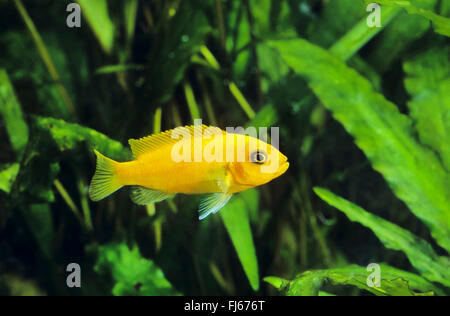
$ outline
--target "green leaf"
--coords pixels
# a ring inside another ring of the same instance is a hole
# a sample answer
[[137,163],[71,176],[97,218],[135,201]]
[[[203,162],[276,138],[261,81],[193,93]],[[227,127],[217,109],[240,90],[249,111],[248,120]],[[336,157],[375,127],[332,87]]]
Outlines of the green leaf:
[[446,286],[450,286],[450,258],[438,256],[433,250],[430,244],[406,230],[390,222],[368,212],[348,201],[335,195],[326,189],[318,188],[314,188],[315,193],[323,200],[346,214],[351,221],[355,221],[371,229],[374,233],[387,248],[395,250],[403,251],[410,261],[413,266],[427,279],[438,282]]
[[259,43],[256,48],[256,52],[258,57],[258,65],[262,75],[262,88],[263,92],[267,92],[273,82],[277,82],[289,73],[289,69],[279,55],[275,52],[268,46],[263,43]]
[[278,277],[272,276],[268,276],[270,277],[266,277],[262,280],[270,284],[276,288],[279,289],[282,287],[285,282],[289,282],[286,280]]
[[[434,11],[424,9],[416,6],[411,1],[397,0],[377,0],[376,2],[383,5],[390,6],[405,8],[409,14],[416,14],[421,16],[431,21],[433,25],[434,30],[438,33],[450,37],[450,19],[440,16],[433,12]],[[370,0],[364,0],[368,3],[373,2]]]
[[112,294],[116,296],[133,295],[149,296],[172,295],[179,295],[169,282],[165,277],[163,271],[158,267],[152,261],[142,257],[137,244],[130,249],[125,243],[113,243],[99,247],[98,252],[98,257],[94,269],[98,273],[103,275],[107,274],[110,275],[114,283]]
[[399,14],[399,10],[395,8],[384,8],[380,14],[381,16],[380,18],[383,22],[382,27],[371,27],[367,27],[367,19],[365,18],[362,19],[351,28],[350,30],[331,46],[329,50],[331,54],[345,61],[355,54],[376,35],[381,31],[383,27],[388,25],[392,19],[393,19]]
[[7,73],[5,69],[0,69],[0,113],[3,118],[10,141],[12,146],[19,158],[22,156],[28,141],[28,127],[24,119],[21,107]]
[[100,67],[94,72],[97,74],[110,74],[125,71],[141,71],[145,69],[145,66],[140,65],[128,64],[120,64],[116,65],[108,65]]
[[77,124],[68,123],[63,120],[45,117],[36,117],[35,120],[36,127],[41,130],[49,131],[51,137],[58,147],[60,151],[72,150],[82,142],[86,142],[88,147],[93,150],[96,149],[104,154],[113,158],[114,159],[127,160],[130,156],[130,152],[119,142],[111,139],[105,135],[94,130]]
[[226,44],[226,48],[229,54],[232,58],[232,72],[234,80],[242,80],[246,76],[246,72],[250,57],[249,45],[251,42],[251,38],[250,25],[248,19],[248,15],[246,14],[245,3],[241,1],[230,2],[230,7],[228,11],[228,28],[232,36],[227,36]]
[[259,288],[259,278],[258,265],[255,247],[253,241],[248,212],[254,212],[247,208],[252,204],[247,204],[241,194],[233,197],[227,205],[220,211],[221,217],[238,255],[238,257],[246,274],[252,288],[256,292]]
[[[307,31],[308,38],[318,45],[328,47],[334,43],[356,25],[362,18],[365,22],[367,14],[364,3],[360,1],[348,0],[342,0],[338,1],[330,1],[324,4],[319,17],[315,19],[313,19]],[[369,32],[371,28],[366,27]]]
[[435,154],[430,150],[422,146],[415,138],[411,118],[401,114],[396,106],[374,91],[369,82],[338,59],[322,49],[302,39],[273,41],[268,43],[277,50],[292,69],[307,80],[310,87],[324,105],[355,139],[356,143],[364,152],[372,164],[373,168],[382,174],[396,195],[407,204],[411,211],[426,224],[439,245],[450,252],[450,206],[447,199],[450,194],[450,177]]
[[[317,296],[320,292],[319,290],[327,283],[334,286],[339,285],[350,285],[372,293],[378,296],[406,296],[429,295],[435,295],[432,291],[433,285],[422,279],[422,289],[424,284],[427,284],[425,292],[415,292],[416,288],[411,285],[416,282],[411,282],[403,278],[405,274],[394,268],[384,265],[380,265],[380,286],[369,286],[367,281],[372,272],[363,267],[355,265],[351,265],[346,267],[333,269],[321,270],[314,270],[303,272],[291,281],[287,281],[272,277],[265,278],[264,280],[278,288],[280,292],[287,296]],[[419,276],[413,276],[414,280],[421,279]],[[412,274],[406,273],[407,277]]]
[[175,85],[179,83],[183,77],[184,72],[186,68],[191,62],[191,57],[200,51],[205,42],[205,36],[211,31],[211,27],[202,11],[195,8],[194,2],[186,1],[182,1],[174,16],[164,27],[164,31],[159,34],[160,38],[155,38],[156,44],[152,46],[146,89],[149,94],[148,98],[152,100],[153,103],[158,102],[162,103],[167,101],[174,96],[172,93]]
[[[113,159],[121,161],[129,160],[131,153],[121,143],[111,139],[104,135],[92,129],[75,124],[65,122],[64,120],[42,117],[33,117],[31,128],[29,145],[25,154],[17,179],[11,192],[14,196],[13,200],[19,202],[23,202],[29,198],[43,202],[53,202],[55,198],[53,192],[53,183],[59,171],[59,162],[62,157],[61,152],[69,151],[81,153],[87,157],[86,147],[90,150],[96,149]],[[94,167],[92,165],[92,171],[87,170],[87,174],[93,173]]]
[[47,293],[37,284],[36,280],[29,279],[25,279],[25,278],[19,275],[13,274],[4,274],[2,279],[0,276],[0,290],[3,284],[9,291],[8,295],[13,296],[47,296]]
[[108,54],[112,53],[113,44],[114,46],[115,27],[109,15],[108,8],[108,4],[107,0],[78,0],[77,2],[79,3],[82,10],[83,17],[87,20],[89,24],[101,45],[104,51]]
[[[0,64],[8,65],[8,74],[12,82],[17,83],[18,87],[25,82],[29,82],[29,86],[25,95],[32,94],[35,96],[30,100],[22,94],[23,102],[32,104],[34,111],[39,108],[39,113],[67,119],[76,119],[71,114],[74,110],[71,104],[71,99],[67,93],[74,94],[74,84],[78,76],[87,72],[86,57],[81,47],[75,46],[68,52],[64,51],[64,43],[73,43],[73,33],[67,33],[70,35],[63,40],[58,37],[58,33],[51,31],[42,32],[42,41],[46,40],[44,48],[46,52],[46,63],[41,62],[44,57],[39,54],[37,49],[28,49],[36,44],[26,31],[15,30],[0,35],[0,46],[4,48],[4,52],[0,57]],[[70,67],[70,61],[76,59],[76,63],[78,72],[74,72]],[[49,73],[49,68],[57,69],[57,73]],[[59,77],[59,73],[64,74]],[[57,79],[53,79],[56,75]]]
[[7,193],[9,193],[11,189],[13,183],[19,171],[20,165],[19,163],[14,163],[4,166],[1,167],[5,169],[0,170],[0,190],[2,190]]
[[275,125],[278,120],[278,115],[276,110],[274,106],[270,104],[269,104],[262,107],[249,122],[245,124],[245,128],[246,127],[252,126],[256,128],[263,127],[269,127]]
[[27,207],[22,207],[20,210],[26,222],[28,227],[32,234],[38,246],[46,258],[46,259],[50,259],[53,254],[53,246],[54,232],[52,216],[51,212],[50,205],[46,203],[40,204],[32,204]]
[[407,75],[405,82],[406,89],[412,98],[408,105],[411,115],[415,120],[420,139],[424,144],[429,146],[435,150],[440,154],[445,167],[450,172],[450,96],[448,92],[450,89],[450,50],[448,46],[436,49],[432,49],[404,63],[403,69]]
[[15,0],[14,2],[17,8],[19,13],[23,20],[35,44],[43,63],[45,64],[48,73],[54,82],[56,82],[56,86],[66,109],[70,113],[72,117],[76,118],[76,114],[74,106],[68,93],[64,86],[60,82],[60,76],[47,47],[35,25],[21,1],[22,0]]
[[124,2],[124,12],[125,26],[127,38],[128,41],[131,41],[133,39],[135,30],[137,14],[138,4],[138,0],[130,0]]
[[[430,23],[422,17],[417,15],[411,15],[402,10],[383,31],[373,41],[371,52],[370,51],[367,59],[378,72],[382,73],[389,70],[393,62],[397,59],[401,58],[413,42],[422,37],[430,28]],[[423,7],[430,9],[434,7],[436,3],[436,0],[422,0]],[[381,7],[382,12],[386,9],[392,9]]]
[[258,216],[260,191],[256,188],[252,188],[244,191],[239,194],[239,196],[245,203],[248,214],[251,221],[256,221]]

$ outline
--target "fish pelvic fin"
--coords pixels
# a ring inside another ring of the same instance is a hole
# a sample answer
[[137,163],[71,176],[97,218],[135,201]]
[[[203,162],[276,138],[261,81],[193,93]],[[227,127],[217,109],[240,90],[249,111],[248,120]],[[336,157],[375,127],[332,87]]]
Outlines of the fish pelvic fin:
[[199,209],[199,220],[202,220],[208,216],[208,215],[217,213],[220,209],[226,205],[230,199],[232,195],[233,194],[225,193],[212,193],[214,194],[210,194],[205,198],[201,201]]
[[139,186],[135,186],[132,190],[130,195],[133,202],[139,205],[148,205],[148,204],[162,201],[174,195],[175,194],[172,194],[161,191],[154,190]]
[[96,171],[91,181],[89,189],[89,195],[92,201],[98,201],[110,195],[119,189],[123,186],[120,182],[117,176],[116,169],[118,162],[106,157],[96,150],[93,150],[97,157]]

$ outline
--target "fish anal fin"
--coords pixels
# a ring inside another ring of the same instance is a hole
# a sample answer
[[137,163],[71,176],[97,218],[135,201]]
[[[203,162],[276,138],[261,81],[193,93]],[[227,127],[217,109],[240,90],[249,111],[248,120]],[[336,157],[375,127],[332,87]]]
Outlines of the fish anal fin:
[[233,194],[223,193],[214,193],[210,194],[205,198],[201,201],[199,209],[199,219],[201,220],[207,217],[208,215],[217,213],[221,208],[225,206],[230,199],[232,195]]
[[146,205],[148,204],[162,201],[173,195],[169,193],[161,191],[149,189],[144,187],[139,186],[135,186],[132,190],[130,196],[133,202],[139,205]]

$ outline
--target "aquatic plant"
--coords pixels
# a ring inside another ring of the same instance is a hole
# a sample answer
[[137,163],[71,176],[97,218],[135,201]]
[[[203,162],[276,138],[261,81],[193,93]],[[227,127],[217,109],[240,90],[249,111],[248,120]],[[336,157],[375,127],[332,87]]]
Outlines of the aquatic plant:
[[[449,2],[433,0],[381,1],[381,27],[367,27],[367,0],[234,1],[136,1],[78,0],[82,13],[81,28],[70,28],[65,24],[66,4],[58,1],[44,8],[38,3],[16,0],[0,2],[0,294],[27,295],[197,295],[214,294],[247,295],[254,293],[272,295],[450,295],[450,119]],[[205,124],[222,127],[231,126],[280,127],[280,148],[292,164],[286,175],[267,185],[240,193],[217,214],[199,222],[196,210],[201,198],[179,196],[146,207],[134,205],[124,191],[94,205],[88,198],[88,183],[95,169],[94,149],[120,162],[132,159],[126,141],[191,123],[201,117]],[[81,266],[82,288],[66,287],[67,264],[73,262]],[[380,271],[380,285],[370,281],[372,262]]]

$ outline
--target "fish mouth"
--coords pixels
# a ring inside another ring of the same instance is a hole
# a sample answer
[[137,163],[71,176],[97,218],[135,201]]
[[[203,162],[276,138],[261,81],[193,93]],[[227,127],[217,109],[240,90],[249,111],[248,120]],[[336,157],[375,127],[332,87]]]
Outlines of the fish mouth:
[[288,163],[287,161],[283,163],[280,167],[277,173],[278,177],[279,176],[286,172],[289,166],[289,161]]

